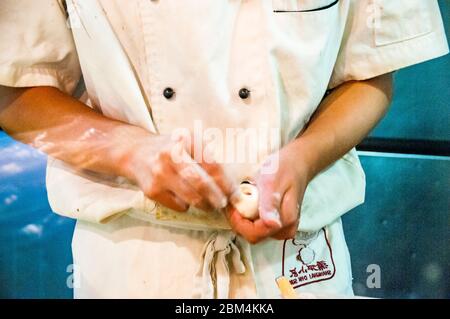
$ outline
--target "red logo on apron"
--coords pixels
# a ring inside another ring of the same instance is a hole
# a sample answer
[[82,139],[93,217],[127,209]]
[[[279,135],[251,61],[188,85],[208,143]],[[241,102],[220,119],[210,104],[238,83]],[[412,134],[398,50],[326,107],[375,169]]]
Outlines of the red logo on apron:
[[322,281],[329,280],[334,277],[336,270],[331,247],[328,240],[325,229],[322,229],[316,233],[310,234],[301,233],[297,235],[295,239],[285,240],[283,246],[282,269],[282,276],[287,277],[290,281],[291,285],[295,288]]

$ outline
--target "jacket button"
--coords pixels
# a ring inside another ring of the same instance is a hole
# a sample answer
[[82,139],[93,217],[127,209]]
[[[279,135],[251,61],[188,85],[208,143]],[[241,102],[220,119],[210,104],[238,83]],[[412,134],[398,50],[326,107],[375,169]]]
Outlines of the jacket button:
[[175,94],[174,90],[171,88],[169,87],[164,89],[163,94],[166,99],[171,99]]
[[243,88],[239,90],[239,97],[242,99],[246,99],[250,97],[250,92],[247,88]]

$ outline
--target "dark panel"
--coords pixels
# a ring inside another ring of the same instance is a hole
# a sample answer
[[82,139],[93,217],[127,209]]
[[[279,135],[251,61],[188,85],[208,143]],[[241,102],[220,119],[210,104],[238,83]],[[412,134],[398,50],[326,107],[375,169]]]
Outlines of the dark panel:
[[450,141],[423,140],[403,139],[381,138],[368,137],[356,148],[360,151],[365,151],[389,153],[412,154],[446,156],[450,156]]
[[[450,243],[450,158],[435,159],[406,156],[397,157],[363,156],[361,158],[367,177],[366,203],[344,216],[344,225],[346,236],[352,259],[355,293],[363,295],[386,298],[450,298],[450,252],[448,248]],[[368,289],[366,285],[368,274],[366,270],[369,264],[378,264],[381,268],[381,289]]]
[[[387,137],[400,138],[423,139],[450,140],[450,113],[449,109],[450,93],[450,55],[445,56],[422,64],[417,65],[398,71],[395,76],[395,95],[391,109],[387,116],[380,124],[371,135],[374,137]],[[446,0],[439,1],[439,2],[446,26],[447,38],[450,33],[450,2]]]

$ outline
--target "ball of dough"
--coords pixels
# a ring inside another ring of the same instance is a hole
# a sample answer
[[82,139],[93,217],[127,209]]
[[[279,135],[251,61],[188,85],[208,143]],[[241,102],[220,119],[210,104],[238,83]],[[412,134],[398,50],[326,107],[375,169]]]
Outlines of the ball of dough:
[[239,212],[243,217],[252,220],[256,220],[259,216],[259,212],[258,208],[259,196],[258,190],[256,186],[249,183],[241,183],[239,187],[239,194],[237,194],[237,198],[235,202],[234,201],[234,206]]

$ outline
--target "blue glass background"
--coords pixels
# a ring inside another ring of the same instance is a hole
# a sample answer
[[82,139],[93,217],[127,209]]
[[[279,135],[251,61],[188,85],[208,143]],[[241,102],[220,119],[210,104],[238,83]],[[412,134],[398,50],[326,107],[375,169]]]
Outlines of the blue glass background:
[[7,137],[5,133],[0,131],[0,298],[72,298],[72,292],[66,285],[67,276],[71,274],[66,272],[67,266],[71,264],[71,251],[70,247],[74,224],[73,220],[61,217],[51,212],[47,199],[45,184],[45,175],[46,157],[40,153]]
[[[443,57],[408,68],[402,70],[396,73],[395,92],[394,100],[388,116],[383,120],[372,133],[371,136],[375,137],[398,138],[424,139],[435,140],[449,140],[450,134],[450,110],[449,106],[450,100],[450,59],[448,55]],[[446,0],[440,0],[439,3],[444,21],[446,34],[448,39],[450,33],[450,1]]]
[[[450,180],[450,158],[385,154],[379,153],[363,153],[360,158],[367,174],[367,188],[366,203],[350,212],[344,218],[344,226],[352,260],[355,293],[367,296],[399,298],[450,298],[450,230],[450,202],[449,198]],[[48,205],[45,187],[45,169],[46,159],[44,155],[12,140],[0,131],[0,298],[72,298],[72,291],[66,284],[70,274],[67,267],[72,263],[70,246],[75,221],[52,214]],[[450,56],[441,58],[399,71],[396,75],[396,94],[390,112],[370,136],[438,140],[450,141]],[[365,283],[369,274],[365,271],[370,263],[381,266],[381,289],[369,289]],[[450,17],[449,2],[439,1],[446,25],[447,34],[449,34]]]

